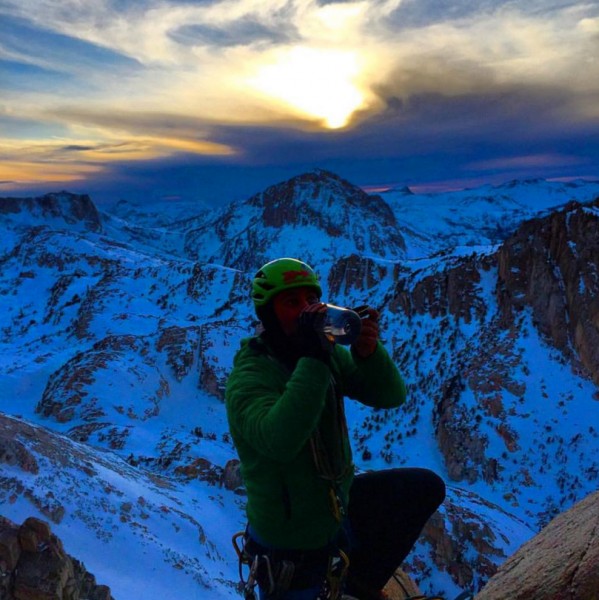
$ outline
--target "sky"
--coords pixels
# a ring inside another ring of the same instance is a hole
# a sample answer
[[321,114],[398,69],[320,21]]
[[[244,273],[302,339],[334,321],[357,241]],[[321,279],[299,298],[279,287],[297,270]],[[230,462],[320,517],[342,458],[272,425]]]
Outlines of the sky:
[[64,190],[87,193],[100,203],[120,199],[195,200],[215,205],[246,198],[272,184],[314,168],[326,168],[369,190],[408,185],[416,191],[441,191],[533,177],[552,179],[599,179],[599,1],[399,0],[0,0],[0,195],[8,196]]

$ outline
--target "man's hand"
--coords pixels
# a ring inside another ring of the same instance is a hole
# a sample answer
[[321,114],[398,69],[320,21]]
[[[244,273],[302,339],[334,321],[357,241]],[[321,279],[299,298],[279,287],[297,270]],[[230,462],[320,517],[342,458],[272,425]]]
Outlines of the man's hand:
[[323,303],[316,303],[308,306],[300,313],[298,331],[299,341],[299,345],[302,355],[319,359],[328,364],[335,344],[328,339],[323,330],[326,317],[327,306]]
[[375,309],[366,305],[351,309],[359,314],[362,319],[362,327],[359,335],[352,345],[354,352],[363,359],[373,354],[376,349],[379,336],[379,326],[378,321],[381,314]]

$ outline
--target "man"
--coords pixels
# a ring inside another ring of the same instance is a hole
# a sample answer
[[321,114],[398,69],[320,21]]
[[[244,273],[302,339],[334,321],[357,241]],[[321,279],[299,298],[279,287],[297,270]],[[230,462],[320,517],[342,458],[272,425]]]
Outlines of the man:
[[405,402],[406,386],[379,339],[378,311],[363,306],[364,318],[359,336],[348,349],[332,342],[321,330],[327,306],[319,301],[323,291],[312,268],[297,259],[283,258],[265,264],[253,280],[252,296],[256,312],[265,330],[259,336],[243,340],[227,384],[226,403],[230,430],[239,455],[247,496],[248,529],[245,549],[253,564],[252,575],[258,578],[261,599],[308,600],[339,597],[341,586],[345,585],[346,593],[364,600],[385,598],[381,590],[413,546],[425,523],[444,499],[445,487],[441,479],[426,469],[396,469],[355,475],[344,412],[344,396],[376,408],[394,408]]

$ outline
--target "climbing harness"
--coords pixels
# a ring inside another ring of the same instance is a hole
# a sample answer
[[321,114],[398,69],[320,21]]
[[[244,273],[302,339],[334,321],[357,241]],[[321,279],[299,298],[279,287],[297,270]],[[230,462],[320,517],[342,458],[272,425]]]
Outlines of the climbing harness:
[[329,566],[327,571],[325,591],[326,595],[322,596],[323,600],[336,600],[342,597],[343,588],[349,565],[349,559],[346,553],[339,549],[337,556],[331,556],[329,560]]
[[[328,558],[328,567],[322,581],[314,579],[310,584],[306,586],[306,572],[301,558],[277,556],[277,552],[266,549],[253,541],[246,530],[235,534],[231,540],[239,560],[239,576],[243,589],[243,600],[258,600],[256,586],[259,585],[264,591],[269,599],[276,600],[302,581],[301,588],[322,585],[315,600],[343,600],[351,597],[342,595],[350,562],[346,553],[339,548],[330,550]],[[440,596],[410,595],[400,578],[393,574],[393,578],[402,590],[405,600],[447,600]],[[473,594],[466,591],[458,595],[454,600],[472,600]],[[244,566],[250,569],[246,580],[243,571]]]
[[[239,575],[243,591],[244,600],[257,600],[256,588],[257,584],[266,593],[268,598],[274,600],[283,596],[286,592],[299,584],[303,587],[322,587],[315,600],[341,600],[345,580],[349,564],[349,558],[343,550],[338,549],[327,552],[320,550],[313,553],[307,552],[297,556],[298,558],[278,556],[276,551],[263,548],[252,540],[246,530],[235,534],[231,540],[239,560]],[[328,555],[328,563],[326,572],[322,577],[314,575],[304,563],[302,556],[308,557],[312,555],[325,559]],[[249,568],[249,573],[246,580],[243,573],[244,566]]]
[[[256,575],[260,556],[256,555],[252,558],[246,551],[245,547],[246,543],[246,531],[241,531],[233,535],[232,540],[233,546],[238,557],[239,571],[239,577],[243,590],[244,600],[258,600],[254,589],[257,584]],[[243,570],[244,565],[249,567],[248,580],[244,579]]]

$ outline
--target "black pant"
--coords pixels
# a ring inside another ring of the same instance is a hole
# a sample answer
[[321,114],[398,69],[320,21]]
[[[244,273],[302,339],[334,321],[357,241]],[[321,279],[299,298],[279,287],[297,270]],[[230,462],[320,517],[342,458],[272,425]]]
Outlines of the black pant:
[[382,589],[386,583],[410,552],[427,521],[445,499],[445,485],[442,479],[430,470],[418,468],[401,468],[364,473],[355,477],[350,492],[348,514],[351,531],[349,582],[356,579],[374,590]]

